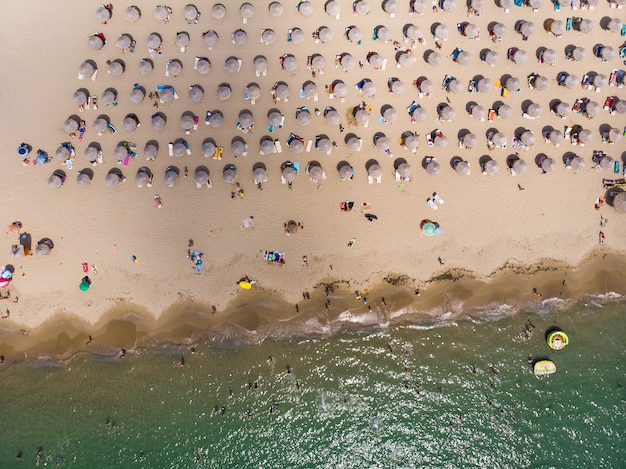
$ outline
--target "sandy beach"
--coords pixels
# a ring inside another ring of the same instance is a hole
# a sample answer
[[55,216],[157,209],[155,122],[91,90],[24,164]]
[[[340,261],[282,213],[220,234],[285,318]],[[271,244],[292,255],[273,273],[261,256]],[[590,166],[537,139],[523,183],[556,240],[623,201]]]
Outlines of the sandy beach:
[[[142,17],[134,23],[123,20],[127,4],[113,3],[112,18],[104,25],[95,18],[99,2],[86,1],[77,6],[33,0],[29,2],[28,35],[19,19],[23,5],[7,5],[2,21],[0,58],[8,67],[2,78],[2,169],[5,176],[2,263],[15,269],[0,310],[5,311],[0,336],[1,350],[18,353],[36,344],[53,355],[81,347],[87,333],[113,349],[147,337],[194,341],[209,329],[257,331],[260,336],[312,330],[324,334],[345,323],[368,325],[404,320],[432,320],[448,313],[459,316],[503,304],[514,308],[537,299],[533,287],[545,298],[577,298],[583,294],[623,293],[626,218],[613,207],[602,179],[621,179],[622,170],[595,168],[593,152],[600,150],[624,165],[626,139],[603,143],[602,132],[625,127],[623,114],[602,109],[591,119],[575,110],[563,119],[551,110],[558,100],[571,106],[584,97],[603,105],[609,96],[626,101],[625,89],[607,84],[596,90],[581,87],[582,77],[625,69],[620,53],[625,37],[605,29],[611,18],[622,18],[624,12],[602,1],[592,9],[555,8],[547,1],[537,10],[513,5],[508,13],[488,0],[479,16],[469,16],[465,5],[410,15],[404,0],[393,18],[376,2],[369,2],[369,15],[354,15],[350,3],[342,3],[339,19],[326,14],[323,2],[311,2],[313,13],[305,18],[292,2],[283,2],[283,15],[273,17],[266,2],[252,2],[255,14],[244,23],[237,4],[227,4],[225,17],[216,20],[208,4],[199,6],[199,24],[187,24],[182,5],[175,5],[168,24],[154,19],[155,3],[137,1]],[[48,256],[11,256],[11,246],[19,243],[19,235],[8,228],[16,220],[34,241],[49,237],[55,244]],[[152,98],[136,104],[129,99],[135,83],[150,93],[163,84],[174,86],[179,98],[154,108]],[[544,132],[578,126],[591,131],[592,140],[581,147],[565,138],[558,147],[543,138]],[[80,110],[71,97],[81,87],[100,100],[107,89],[117,90],[117,105]],[[591,33],[566,28],[560,38],[545,30],[551,19],[566,22],[571,16],[593,21]],[[467,92],[470,80],[483,78],[504,83],[510,76],[520,79],[519,92],[495,86],[485,92]],[[49,154],[50,163],[23,165],[15,150],[24,142]],[[70,138],[62,125],[73,114],[85,120],[85,139]],[[114,152],[120,141],[137,143],[136,158],[118,166]],[[63,141],[75,146],[72,170],[54,156]],[[281,164],[296,161],[300,169],[291,186],[281,183]],[[202,143],[209,137],[224,149],[222,160],[202,156]],[[101,145],[104,162],[93,167],[83,154],[92,141]],[[89,59],[99,66],[96,80],[77,78],[79,65]],[[305,146],[321,134],[337,143],[329,154]],[[260,155],[260,141],[265,135],[279,140],[283,152]],[[274,103],[270,90],[278,80],[289,84],[290,99]],[[414,23],[423,33],[425,44],[404,42],[405,25]],[[241,109],[254,113],[254,134],[237,129]],[[92,123],[103,113],[118,130],[99,136]],[[192,155],[168,156],[168,143],[186,139]],[[438,129],[449,139],[446,148],[428,147],[426,135]],[[375,158],[382,169],[381,183],[369,184],[366,163]],[[348,86],[346,99],[331,98],[325,88],[340,79]],[[321,164],[327,178],[312,183],[305,169],[311,160]],[[208,167],[212,186],[197,188],[193,177],[198,166]],[[152,187],[136,187],[135,175],[145,165],[154,176]],[[536,143],[525,149],[513,147],[512,138],[532,130]],[[418,135],[419,145],[415,153],[401,146],[400,137],[408,130]],[[146,38],[153,32],[162,36],[162,54],[149,55]],[[198,128],[186,135],[179,121],[186,111],[198,117]],[[264,163],[269,178],[259,191],[253,179],[253,166]],[[357,124],[352,111],[363,102],[371,109],[368,125]],[[350,53],[357,63],[349,72],[335,66],[336,54]],[[406,109],[414,101],[427,111],[425,121],[413,123]],[[534,72],[548,79],[547,90],[530,89],[526,78]],[[306,57],[322,54],[327,66],[313,77]],[[277,108],[285,119],[282,127],[269,132],[267,114]],[[206,111],[221,110],[225,122],[218,128],[205,125]],[[481,38],[473,40],[457,31],[457,23],[477,25]],[[432,32],[438,24],[448,25],[449,37],[438,49]],[[527,171],[511,175],[506,164],[516,155],[527,163]],[[401,157],[412,167],[408,181],[397,180],[395,169]],[[335,107],[344,131],[314,111]],[[317,84],[317,99],[300,98],[300,89],[308,79]],[[120,34],[130,34],[136,42],[134,53],[115,46]],[[604,61],[593,54],[597,44],[614,47],[616,57]],[[150,139],[159,142],[157,159],[147,162],[142,149]],[[109,188],[104,180],[112,168],[122,172],[127,181]],[[421,221],[436,221],[443,233],[433,236],[422,236]],[[68,176],[60,189],[50,189],[47,180],[56,169]],[[488,148],[488,133],[504,133],[507,148]],[[557,64],[538,63],[537,54],[544,48],[555,49]],[[103,32],[108,44],[101,50],[90,50],[87,38]],[[534,22],[535,30],[525,41],[515,28],[520,20]],[[375,96],[365,96],[354,86],[365,78],[376,84]],[[396,57],[408,48],[416,58],[411,66],[397,68]],[[447,74],[463,83],[459,94],[441,89]],[[235,164],[240,187],[223,180],[223,167]],[[209,57],[212,69],[204,75],[193,69],[195,57]],[[285,253],[285,265],[270,264],[263,259],[263,251]],[[294,154],[287,144],[290,132],[304,139],[304,150]],[[235,137],[245,139],[248,154],[235,157],[230,144]],[[430,79],[434,87],[429,96],[419,96],[413,82]],[[511,107],[511,117],[489,119],[489,110],[505,104]],[[297,60],[295,71],[282,70],[278,57],[291,53]],[[107,62],[119,59],[126,65],[122,76],[107,74]],[[328,43],[316,42],[311,35],[323,25],[333,32]],[[500,42],[490,40],[489,29],[497,21],[507,28]],[[353,180],[341,180],[337,167],[344,160],[354,168]],[[173,41],[180,31],[189,32],[190,42],[184,54]],[[506,58],[511,48],[527,51],[528,60],[520,64]],[[497,174],[481,175],[481,163],[491,158],[499,164]],[[94,174],[87,188],[77,185],[77,172],[89,168]],[[578,78],[572,90],[556,83],[561,71]],[[575,154],[584,159],[584,169],[565,168],[564,159]],[[425,157],[436,157],[441,173],[430,175],[423,167]],[[477,136],[474,148],[458,148],[459,137],[469,132]],[[470,164],[471,173],[463,176],[451,166],[456,156]],[[179,181],[168,188],[163,176],[170,165],[179,171]],[[493,67],[480,60],[486,49],[500,53],[499,63]],[[201,35],[211,29],[219,34],[218,44],[209,50]],[[371,51],[387,60],[384,71],[366,63]],[[305,105],[311,113],[311,123],[302,126],[296,119],[296,111]],[[154,130],[150,117],[157,111],[168,117],[164,129]],[[362,31],[361,44],[346,40],[345,29],[356,26]],[[260,55],[267,57],[267,74],[256,75],[253,60]],[[586,48],[585,60],[566,60],[566,53],[577,46]],[[258,84],[261,96],[253,103],[244,97],[248,84]],[[187,256],[188,249],[203,252],[200,274]],[[129,133],[121,123],[132,112],[142,125]],[[391,41],[373,40],[373,32],[381,25],[390,29]],[[230,74],[223,65],[230,56],[241,59],[241,70]],[[397,111],[397,120],[385,124],[378,116],[390,105]],[[141,76],[137,64],[147,57],[155,63],[153,72]],[[469,63],[463,66],[451,57],[457,47],[469,53]],[[350,133],[362,139],[361,151],[350,150],[345,140]],[[402,80],[405,90],[400,95],[388,92],[389,79]],[[215,93],[220,83],[229,83],[233,94],[225,101]],[[389,140],[390,156],[373,142],[381,131]],[[201,85],[205,95],[196,103],[189,98],[189,86]],[[166,63],[180,60],[182,73],[166,77]],[[437,110],[449,104],[456,115],[449,121],[440,120]],[[273,45],[260,42],[261,31],[270,28],[276,33]],[[233,33],[240,28],[247,33],[246,45],[233,44]],[[286,237],[284,225],[292,219],[304,228]],[[286,40],[293,27],[304,31],[302,43]],[[476,104],[487,112],[482,122],[468,112]],[[427,63],[428,50],[442,54],[439,66]],[[541,106],[539,118],[524,118],[532,103]],[[237,283],[246,275],[257,283],[245,291]],[[543,156],[554,159],[554,170],[539,167]],[[88,292],[78,289],[85,274],[92,282]],[[368,289],[367,304],[353,292]],[[351,212],[339,209],[345,201],[355,202]],[[427,204],[435,191],[442,201]],[[155,207],[155,193],[161,197],[162,208]],[[241,228],[250,215],[254,226]],[[596,209],[599,196],[608,200]]]

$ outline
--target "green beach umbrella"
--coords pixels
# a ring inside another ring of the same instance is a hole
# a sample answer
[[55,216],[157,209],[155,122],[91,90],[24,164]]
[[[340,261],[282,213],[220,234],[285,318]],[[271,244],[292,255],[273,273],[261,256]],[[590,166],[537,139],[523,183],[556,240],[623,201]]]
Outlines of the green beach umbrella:
[[435,235],[435,234],[437,227],[434,223],[430,222],[426,222],[422,227],[422,232],[427,236],[431,236]]
[[83,281],[82,280],[79,286],[79,287],[81,291],[85,291],[89,290],[90,286],[91,285],[87,282]]

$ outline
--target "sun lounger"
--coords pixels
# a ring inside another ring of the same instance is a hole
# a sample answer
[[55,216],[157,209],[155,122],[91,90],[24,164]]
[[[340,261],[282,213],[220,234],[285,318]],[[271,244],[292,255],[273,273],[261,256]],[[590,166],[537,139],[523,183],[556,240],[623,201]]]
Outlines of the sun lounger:
[[168,145],[168,153],[171,158],[173,155],[173,142],[169,142]]
[[282,153],[282,146],[279,140],[277,138],[274,142],[275,148],[277,153]]
[[488,116],[488,120],[489,122],[493,122],[496,115],[496,113],[494,109],[489,109]]
[[306,150],[306,152],[310,152],[313,144],[313,142],[310,138],[307,143]]
[[430,198],[428,198],[427,201],[428,205],[434,210],[438,210],[438,207],[434,201]]

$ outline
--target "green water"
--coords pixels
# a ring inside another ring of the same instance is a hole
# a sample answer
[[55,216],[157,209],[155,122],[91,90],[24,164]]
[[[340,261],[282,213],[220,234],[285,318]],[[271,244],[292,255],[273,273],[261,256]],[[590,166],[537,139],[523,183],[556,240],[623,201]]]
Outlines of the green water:
[[[226,348],[199,344],[194,355],[187,349],[165,346],[131,352],[122,360],[80,355],[63,364],[36,362],[4,367],[0,375],[1,428],[0,467],[20,467],[34,464],[38,446],[43,448],[41,464],[51,465],[60,457],[61,467],[186,467],[255,468],[528,467],[623,467],[626,456],[625,354],[624,345],[626,304],[613,303],[602,305],[582,305],[557,314],[547,305],[532,313],[506,318],[427,327],[407,326],[374,332],[343,334],[328,339],[271,341],[254,346]],[[556,322],[570,335],[570,346],[559,352],[550,352],[543,339],[544,332]],[[548,356],[557,364],[557,373],[542,381],[531,374],[527,358]],[[536,328],[530,341],[518,337],[529,317]],[[14,459],[19,450],[23,452],[21,462]],[[184,353],[185,367],[178,366]]]

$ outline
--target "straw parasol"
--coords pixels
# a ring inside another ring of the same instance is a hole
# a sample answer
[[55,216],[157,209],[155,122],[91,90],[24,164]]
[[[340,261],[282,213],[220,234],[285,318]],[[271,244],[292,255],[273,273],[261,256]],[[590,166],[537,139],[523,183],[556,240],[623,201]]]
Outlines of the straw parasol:
[[90,184],[91,180],[90,175],[84,172],[78,172],[77,175],[77,185],[80,187],[86,187]]
[[399,9],[398,5],[397,0],[385,0],[382,5],[383,10],[390,15],[394,15],[397,13]]
[[124,65],[118,60],[113,60],[115,61],[111,61],[108,65],[108,72],[111,76],[116,77],[117,77],[121,76],[124,72]]
[[161,130],[165,127],[166,121],[166,116],[162,113],[155,113],[151,119],[151,124],[153,129],[157,130]]
[[485,93],[493,89],[495,87],[494,86],[492,82],[489,78],[485,77],[483,77],[477,82],[476,86],[479,92]]
[[110,187],[114,187],[118,186],[121,182],[122,180],[119,174],[115,172],[110,172],[106,175],[105,182],[106,186]]
[[159,5],[155,7],[154,16],[154,18],[159,21],[165,21],[169,18],[170,14],[166,5]]
[[340,116],[337,110],[333,108],[327,108],[324,112],[324,116],[328,123],[332,125],[335,125],[339,123],[340,117]]
[[358,0],[353,3],[353,9],[356,15],[360,15],[363,16],[368,14],[369,12],[369,4],[364,0]]
[[301,109],[297,111],[296,115],[296,119],[300,125],[306,125],[310,124],[312,117],[309,111],[304,109]]
[[[194,177],[194,181],[196,184],[196,188],[200,188],[204,185],[209,183],[209,173],[203,169],[198,168],[195,172]],[[261,181],[264,182],[266,181]]]
[[447,25],[443,24],[439,24],[435,27],[434,34],[435,38],[441,39],[445,41],[446,40],[448,39],[449,35],[449,28]]
[[74,104],[81,105],[85,104],[87,100],[87,95],[84,90],[80,89],[73,93],[72,99],[74,103]]
[[63,180],[61,176],[55,173],[54,173],[49,177],[48,182],[48,186],[53,189],[57,189],[61,187],[63,184]]
[[506,136],[501,132],[496,132],[491,138],[491,142],[497,147],[503,147],[506,143]]
[[540,8],[543,3],[543,0],[528,0],[528,6],[534,10],[536,10]]
[[519,79],[515,77],[509,77],[506,81],[505,83],[505,87],[510,90],[516,91],[520,89],[521,85],[521,83]]
[[407,163],[400,163],[396,169],[397,174],[403,178],[408,178],[411,174],[412,169],[410,165]]
[[92,77],[96,70],[93,64],[89,62],[84,62],[80,64],[79,69],[79,74],[82,76],[87,77]]
[[95,131],[99,133],[103,133],[107,130],[108,126],[108,121],[104,118],[97,118],[94,122],[93,127]]
[[143,152],[145,157],[149,160],[153,160],[157,156],[158,150],[158,144],[155,140],[151,142],[147,142],[144,148]]
[[348,90],[347,85],[342,81],[336,81],[333,85],[333,94],[337,97],[342,98],[346,97]]
[[600,160],[599,164],[601,168],[606,169],[613,169],[614,165],[614,159],[609,156],[605,156]]
[[221,83],[223,84],[218,85],[216,92],[217,96],[220,100],[225,100],[229,99],[232,93],[232,91],[230,85],[226,83]]
[[568,116],[571,112],[571,108],[569,104],[564,102],[560,102],[555,106],[555,111],[559,116],[564,117]]
[[585,110],[585,114],[590,118],[591,118],[596,115],[600,111],[601,107],[599,103],[594,101],[588,101]]
[[491,66],[492,66],[496,65],[499,61],[500,59],[500,55],[497,51],[489,50],[484,56],[484,61]]
[[391,39],[392,33],[390,29],[386,26],[381,26],[375,29],[376,35],[377,40],[384,41],[382,42],[387,42]]
[[541,105],[540,105],[536,103],[533,103],[528,106],[526,113],[527,113],[529,117],[533,118],[537,118],[541,115],[542,109]]
[[[393,94],[400,94],[404,93],[405,89],[405,86],[403,82],[399,79],[392,79],[390,89]],[[429,80],[424,80],[427,81],[431,81]]]
[[440,133],[439,133],[435,136],[434,141],[434,145],[439,148],[444,148],[446,147],[448,142],[446,136]]
[[601,88],[607,85],[608,85],[609,81],[608,77],[604,74],[600,74],[602,73],[596,75],[593,79],[593,85],[597,88]]
[[527,130],[522,133],[520,137],[520,141],[525,145],[528,146],[532,146],[535,142],[535,136],[533,132],[529,130]]
[[529,36],[534,32],[535,28],[535,27],[534,23],[530,22],[531,21],[522,20],[519,26],[519,32],[524,36]]
[[303,90],[304,97],[308,99],[313,98],[318,94],[317,86],[314,82],[310,81],[307,81],[303,86],[302,90]]
[[331,149],[331,142],[329,138],[324,136],[318,136],[316,139],[315,146],[316,144],[316,149],[322,152],[329,152]]
[[260,139],[260,154],[270,154],[274,152],[275,148],[275,144],[274,140],[270,137],[269,136],[265,136]]
[[261,34],[261,40],[264,44],[269,45],[270,45],[274,43],[276,39],[276,35],[273,29],[264,29]]
[[427,61],[430,65],[437,66],[441,63],[442,59],[442,58],[441,54],[435,51],[430,51],[427,56]]
[[268,62],[265,56],[256,56],[253,61],[253,64],[255,68],[255,70],[258,75],[265,74],[267,73],[268,66]]
[[277,110],[273,110],[268,113],[268,121],[272,126],[277,127],[282,124],[283,120],[284,119],[282,114]]
[[579,170],[584,169],[585,165],[584,159],[579,156],[575,156],[570,162],[570,167],[575,170]]
[[419,83],[418,88],[421,93],[428,94],[432,93],[434,89],[434,85],[432,81],[429,79],[425,79],[420,82]]
[[368,174],[368,176],[375,179],[382,176],[382,170],[381,166],[377,163],[373,164],[367,168]]
[[104,24],[106,24],[108,20],[110,20],[112,15],[111,14],[111,10],[105,6],[103,5],[96,10],[96,19],[100,22]]
[[138,126],[139,123],[137,118],[135,115],[131,115],[129,114],[123,119],[122,126],[125,130],[131,132],[136,130]]
[[578,61],[582,61],[584,60],[586,56],[586,52],[585,48],[581,47],[576,47],[571,51],[571,56],[574,60]]
[[202,143],[201,150],[204,157],[210,157],[214,155],[216,148],[216,146],[213,140],[208,138]]
[[451,121],[455,116],[455,109],[448,105],[443,105],[439,110],[439,115],[440,119],[447,121]]
[[92,50],[99,50],[103,48],[104,46],[104,42],[100,37],[96,35],[93,35],[88,38],[88,47]]
[[141,75],[146,75],[152,72],[153,68],[153,66],[152,62],[148,59],[143,59],[139,62],[138,66],[138,70]]
[[242,45],[246,44],[247,40],[247,33],[243,30],[241,29],[237,29],[239,30],[234,31],[232,35],[232,42],[236,45]]
[[527,164],[524,160],[518,159],[516,159],[512,166],[513,171],[517,173],[521,173],[525,172],[527,168]]
[[339,175],[342,180],[348,180],[352,178],[354,170],[353,169],[349,164],[343,164],[339,169]]
[[375,146],[379,149],[383,151],[389,150],[390,148],[390,142],[389,138],[384,135],[380,135],[376,137],[375,138]]
[[294,55],[290,54],[284,58],[283,63],[283,68],[288,71],[293,71],[296,69],[297,65],[297,60]]
[[184,7],[183,12],[184,18],[189,22],[196,20],[199,17],[200,13],[195,5],[191,4],[188,4]]
[[421,31],[416,25],[412,24],[408,24],[404,26],[403,33],[405,37],[405,38],[411,41],[420,41],[418,40],[422,37],[422,33]]
[[391,106],[387,106],[382,112],[382,116],[386,124],[387,123],[392,123],[396,121],[398,117],[398,112]]
[[343,53],[340,58],[339,61],[341,66],[344,70],[348,71],[354,68],[356,62],[354,58],[351,54],[347,53]]
[[236,57],[230,56],[232,57],[227,58],[225,62],[225,70],[230,73],[235,73],[239,71],[240,67],[240,60]]
[[176,34],[175,41],[175,45],[181,48],[188,46],[190,42],[190,38],[189,33],[182,31],[184,32],[179,32]]
[[475,24],[471,23],[467,23],[463,29],[463,35],[471,39],[475,39],[480,36],[480,32],[479,27]]
[[477,143],[478,139],[477,136],[471,133],[468,133],[462,137],[462,144],[465,148],[470,149],[475,147]]
[[452,12],[456,9],[457,5],[457,4],[456,0],[443,0],[442,7],[444,11],[448,12]]
[[612,128],[609,130],[608,137],[609,143],[615,143],[619,142],[622,138],[623,134],[623,131],[617,128]]
[[541,169],[546,173],[554,171],[556,167],[556,163],[554,159],[548,157],[543,160],[541,164]]
[[213,17],[217,19],[223,19],[226,13],[226,9],[224,5],[217,3],[219,4],[215,4],[212,8],[212,13]]
[[290,93],[290,89],[287,83],[281,82],[279,83],[278,83],[275,90],[275,94],[276,98],[284,100],[289,98]]
[[554,20],[550,23],[549,27],[549,31],[557,37],[560,37],[565,31],[565,23],[561,20]]
[[291,36],[291,42],[298,44],[303,43],[305,39],[305,35],[303,30],[301,28],[295,27],[293,29],[292,27],[290,38]]
[[448,84],[447,90],[452,93],[457,94],[463,90],[464,86],[462,82],[460,80],[456,79],[452,79]]
[[362,37],[362,33],[360,29],[360,28],[353,26],[348,28],[347,34],[347,38],[352,42],[357,42],[361,41]]
[[287,181],[294,181],[297,174],[296,170],[290,165],[285,165],[285,167],[283,168],[281,173],[283,178]]
[[239,123],[244,127],[249,127],[254,124],[254,120],[252,112],[248,110],[241,110],[239,114]]
[[312,15],[313,11],[313,7],[309,1],[305,0],[303,0],[297,5],[297,9],[300,14],[305,17]]
[[593,29],[594,24],[592,20],[588,19],[583,19],[579,22],[578,27],[579,31],[584,33],[588,33],[592,31]]
[[403,134],[403,143],[409,150],[413,151],[417,149],[419,145],[419,141],[418,137],[414,132],[408,131],[404,133]]
[[148,48],[156,50],[160,47],[162,43],[162,39],[158,33],[152,33],[148,35],[147,40],[147,44]]
[[319,70],[323,70],[326,66],[326,62],[325,58],[321,55],[319,54],[315,54],[312,59],[312,60],[311,64],[313,68]]
[[223,179],[228,183],[234,183],[237,178],[237,170],[235,166],[231,164],[226,166],[223,171]]
[[56,158],[61,161],[64,162],[68,159],[70,155],[70,151],[66,146],[62,145],[60,145],[57,149],[55,153]]
[[202,100],[204,94],[202,88],[198,85],[193,85],[189,87],[189,97],[192,102],[198,102]]
[[266,168],[263,166],[259,166],[253,169],[253,177],[256,182],[260,183],[264,183],[268,181],[268,177]]
[[469,175],[470,173],[470,166],[468,162],[458,159],[460,160],[456,162],[454,166],[455,171],[460,175]]
[[211,69],[211,63],[208,58],[200,58],[195,65],[195,70],[196,68],[197,72],[203,75],[208,74]]
[[216,46],[219,40],[219,36],[217,32],[213,30],[209,30],[202,34],[202,38],[206,46],[210,49],[211,49]]
[[621,33],[623,25],[623,21],[621,19],[617,18],[612,18],[607,24],[607,29],[612,32],[619,34]]
[[462,51],[456,56],[455,60],[458,64],[463,65],[463,66],[468,65],[471,59],[469,52],[463,51]]
[[251,83],[247,85],[246,90],[246,94],[249,100],[254,100],[259,99],[261,95],[261,91],[259,86],[255,83]]
[[415,12],[421,15],[425,13],[427,7],[427,3],[426,0],[416,0],[414,4],[413,3],[413,8]]
[[182,72],[182,64],[179,60],[175,59],[167,62],[166,68],[169,75],[176,76],[180,75]]
[[139,188],[147,185],[149,183],[150,177],[149,173],[147,171],[143,170],[139,170],[136,175],[135,178],[135,182]]
[[626,213],[626,192],[620,192],[614,197],[613,201],[613,205],[616,210],[621,213]]
[[375,95],[376,91],[376,87],[375,83],[370,80],[369,80],[364,83],[364,84],[361,90],[365,96],[373,97]]
[[113,88],[107,88],[103,93],[100,98],[101,104],[104,104],[105,106],[109,106],[115,103],[117,99],[118,94],[116,90]]
[[369,114],[366,109],[360,108],[355,108],[354,116],[358,124],[366,124],[369,120]]
[[179,139],[174,142],[172,149],[173,156],[177,157],[181,157],[185,155],[186,153],[186,147],[181,139]]
[[131,102],[138,104],[139,103],[143,102],[144,98],[145,98],[145,94],[144,90],[140,87],[136,87],[138,88],[134,88],[131,92],[130,97]]
[[513,62],[516,64],[521,64],[525,63],[528,59],[528,54],[525,50],[519,49],[513,53],[512,58]]
[[441,171],[441,167],[438,162],[437,162],[433,159],[426,165],[425,169],[428,174],[435,175],[439,174]]
[[573,89],[577,87],[579,81],[577,76],[573,75],[569,75],[565,78],[564,82],[564,86],[569,89]]
[[411,114],[411,118],[415,121],[418,122],[424,122],[427,116],[427,111],[421,106],[414,109]]
[[125,20],[130,22],[133,23],[138,20],[141,16],[141,12],[139,8],[133,5],[126,8],[124,16]]
[[478,104],[471,106],[470,113],[470,115],[476,119],[481,120],[481,121],[485,119],[486,115],[486,113],[485,108],[481,105],[476,105]]
[[622,99],[618,101],[617,102],[614,107],[615,107],[615,111],[619,114],[625,114],[626,112],[626,100]]
[[493,175],[497,173],[499,169],[499,166],[497,161],[492,159],[485,162],[483,169],[484,173],[489,175]]
[[591,131],[587,129],[584,130],[580,131],[578,135],[578,139],[579,143],[586,144],[592,141],[593,135]]
[[557,146],[562,142],[564,138],[564,134],[561,131],[557,130],[552,130],[548,135],[550,142]]
[[289,145],[290,150],[294,153],[299,153],[303,151],[304,149],[304,145],[301,139],[297,138],[293,138]]
[[556,63],[556,59],[557,55],[555,50],[551,49],[546,49],[542,52],[541,56],[541,60],[545,63],[546,63],[550,65],[554,65]]
[[169,187],[171,187],[177,182],[179,177],[178,173],[174,170],[168,168],[165,173],[164,176],[164,180],[165,184]]
[[412,65],[416,60],[416,58],[412,53],[404,52],[403,51],[398,58],[398,64],[403,67],[408,67]]
[[331,41],[333,37],[333,34],[329,27],[323,26],[318,29],[318,36],[319,40],[323,43],[327,43]]
[[361,139],[354,135],[349,137],[346,141],[347,147],[351,150],[358,151],[361,149],[362,143]]
[[533,81],[533,87],[538,90],[546,90],[549,84],[549,80],[546,77],[542,76],[537,76]]
[[507,28],[504,24],[500,23],[497,23],[492,26],[491,31],[492,34],[499,38],[503,37],[506,33],[507,32]]
[[194,116],[190,114],[186,113],[181,116],[180,123],[181,127],[186,131],[188,131],[192,129],[195,123]]
[[284,10],[284,9],[281,3],[277,1],[274,1],[269,4],[268,9],[270,13],[273,17],[278,17],[282,15]]
[[98,148],[94,146],[89,146],[84,150],[84,155],[87,160],[92,163],[96,162],[98,155]]
[[254,14],[254,9],[253,5],[247,2],[243,3],[240,7],[240,13],[243,19],[246,20],[251,18]]
[[132,42],[132,38],[129,34],[126,33],[120,34],[115,45],[119,48],[123,49],[127,49],[131,46]]
[[337,0],[330,0],[326,2],[324,7],[327,14],[333,17],[338,17],[340,14],[340,6]]
[[601,51],[601,56],[604,62],[612,59],[614,58],[616,54],[615,49],[611,46],[605,46]]

